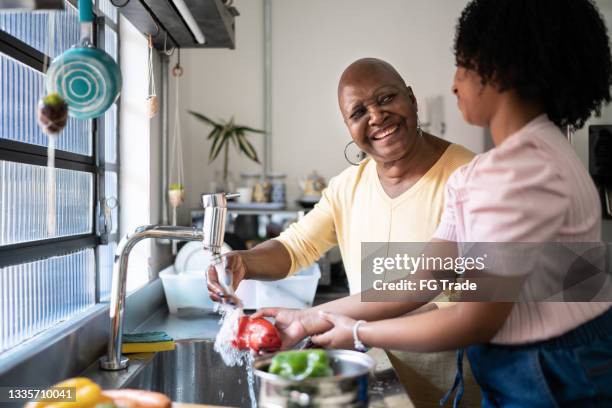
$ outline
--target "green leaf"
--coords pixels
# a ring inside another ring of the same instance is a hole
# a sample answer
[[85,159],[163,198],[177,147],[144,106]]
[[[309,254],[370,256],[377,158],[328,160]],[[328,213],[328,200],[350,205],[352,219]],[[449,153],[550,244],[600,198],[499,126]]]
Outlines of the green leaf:
[[66,105],[66,103],[62,97],[56,92],[55,92],[48,95],[43,98],[43,103],[48,106],[55,107]]
[[223,147],[225,143],[226,137],[225,139],[225,134],[221,133],[217,136],[213,142],[209,155],[209,162],[210,162],[214,161]]
[[220,125],[207,117],[204,115],[200,113],[192,111],[188,111],[188,113],[189,113],[198,119],[210,125],[215,127],[219,127]]
[[267,133],[264,131],[266,130],[255,129],[247,126],[237,125],[236,128],[244,132],[245,131],[263,134]]
[[207,140],[209,140],[213,138],[218,136],[218,135],[222,130],[223,129],[219,127],[215,127],[209,134],[207,137]]
[[239,134],[234,128],[234,131],[230,134],[230,138],[235,148],[239,148],[239,144],[237,140],[239,136]]
[[252,160],[256,162],[256,163],[260,163],[255,149],[246,138],[243,134],[239,134],[238,137],[238,141],[240,145],[240,150]]
[[233,115],[227,123],[226,123],[225,128],[229,134],[229,132],[233,132],[235,131],[234,120]]
[[250,132],[264,134],[265,131],[249,127],[236,124],[233,116],[227,121],[221,120],[217,122],[200,113],[192,111],[187,111],[192,115],[204,123],[213,127],[213,128],[207,136],[207,140],[211,140],[212,142],[209,153],[209,162],[215,161],[221,151],[225,148],[226,144],[231,142],[239,151],[245,154],[250,159],[260,164],[255,148],[252,145],[246,138],[245,132]]

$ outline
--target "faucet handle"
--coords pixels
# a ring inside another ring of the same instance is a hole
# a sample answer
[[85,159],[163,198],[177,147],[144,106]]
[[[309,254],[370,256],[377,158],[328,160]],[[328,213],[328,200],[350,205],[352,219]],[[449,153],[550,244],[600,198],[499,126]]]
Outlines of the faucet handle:
[[209,207],[219,207],[223,208],[227,207],[227,201],[228,199],[237,197],[241,194],[237,193],[226,193],[222,192],[220,193],[216,193],[202,194],[201,199],[202,207],[206,208]]

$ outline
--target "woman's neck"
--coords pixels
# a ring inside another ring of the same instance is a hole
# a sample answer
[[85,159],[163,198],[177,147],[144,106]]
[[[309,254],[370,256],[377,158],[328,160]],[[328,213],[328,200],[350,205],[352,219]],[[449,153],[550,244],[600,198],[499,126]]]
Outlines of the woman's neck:
[[406,155],[399,159],[387,162],[377,162],[376,166],[379,179],[384,190],[391,198],[395,198],[415,184],[418,179],[428,171],[439,158],[449,144],[432,136],[424,133],[423,137],[419,139],[413,148]]
[[499,103],[498,108],[489,123],[489,127],[491,132],[493,141],[496,146],[500,145],[508,138],[521,129],[527,124],[544,112],[540,104],[532,102],[527,102],[519,98],[514,91],[507,91],[502,96]]

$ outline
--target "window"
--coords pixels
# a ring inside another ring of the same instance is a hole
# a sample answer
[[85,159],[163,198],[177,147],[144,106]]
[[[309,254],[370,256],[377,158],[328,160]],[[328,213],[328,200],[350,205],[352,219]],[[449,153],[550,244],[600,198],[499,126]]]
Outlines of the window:
[[[47,192],[47,137],[36,123],[37,100],[45,93],[45,67],[49,60],[78,42],[80,30],[75,0],[67,3],[64,11],[36,12],[0,12],[0,354],[60,322],[71,318],[108,297],[113,258],[118,232],[118,108],[116,103],[101,117],[88,122],[70,118],[66,127],[58,137],[55,158],[55,206],[56,228],[51,232],[47,226],[48,197]],[[119,43],[117,10],[107,0],[96,0],[95,43],[117,60]]]

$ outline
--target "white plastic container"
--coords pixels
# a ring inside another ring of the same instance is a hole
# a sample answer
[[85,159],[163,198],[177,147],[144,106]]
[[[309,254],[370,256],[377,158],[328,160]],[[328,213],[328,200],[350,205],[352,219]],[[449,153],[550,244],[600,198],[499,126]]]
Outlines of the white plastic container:
[[165,295],[170,313],[175,314],[182,310],[212,310],[213,306],[213,302],[208,295],[205,273],[201,270],[193,271],[184,271],[177,274],[173,266],[170,266],[159,273],[162,282]]
[[290,277],[276,281],[256,281],[256,298],[257,308],[270,307],[282,307],[302,309],[312,306],[321,272],[318,263],[312,265],[302,270]]
[[[277,281],[262,281],[246,280],[241,282],[236,292],[237,296],[243,301],[245,309],[258,309],[264,307],[306,308],[311,306],[314,299],[319,279],[321,275],[319,265],[315,263],[311,266],[290,277]],[[176,274],[175,267],[171,266],[160,272],[160,276],[163,286],[170,313],[174,314],[187,310],[202,310],[209,311],[213,309],[213,304],[208,295],[204,269],[185,271]]]

